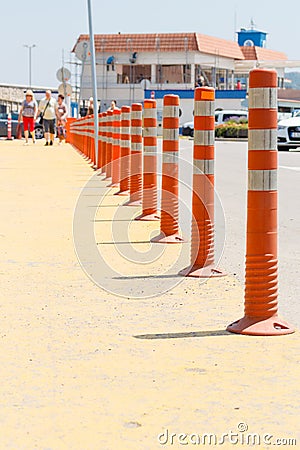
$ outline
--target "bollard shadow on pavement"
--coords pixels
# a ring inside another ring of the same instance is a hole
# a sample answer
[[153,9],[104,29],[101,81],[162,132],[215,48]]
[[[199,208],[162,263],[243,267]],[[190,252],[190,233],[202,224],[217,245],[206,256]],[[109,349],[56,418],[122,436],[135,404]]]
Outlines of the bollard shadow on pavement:
[[202,337],[206,337],[227,336],[232,336],[232,333],[229,332],[225,330],[210,330],[208,331],[185,332],[171,333],[157,333],[151,334],[137,335],[133,336],[134,338],[139,339],[149,340],[172,339],[196,338]]

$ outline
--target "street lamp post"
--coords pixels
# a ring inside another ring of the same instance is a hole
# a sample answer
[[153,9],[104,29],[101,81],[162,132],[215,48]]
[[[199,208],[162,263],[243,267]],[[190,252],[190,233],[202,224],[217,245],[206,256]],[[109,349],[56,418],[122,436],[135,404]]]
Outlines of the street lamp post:
[[95,153],[95,164],[98,169],[98,109],[97,86],[96,63],[95,46],[94,35],[93,31],[92,8],[92,0],[87,0],[88,14],[89,34],[90,40],[91,62],[92,80],[94,108],[94,131]]
[[28,48],[29,52],[29,87],[31,87],[32,81],[32,57],[31,53],[33,48],[37,46],[35,44],[29,45],[25,44],[24,47],[27,48]]

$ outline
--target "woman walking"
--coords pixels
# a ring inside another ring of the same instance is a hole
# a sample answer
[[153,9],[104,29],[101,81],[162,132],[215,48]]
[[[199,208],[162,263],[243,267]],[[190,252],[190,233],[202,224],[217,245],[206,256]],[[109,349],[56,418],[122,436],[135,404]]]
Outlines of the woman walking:
[[68,113],[66,105],[64,102],[64,96],[61,94],[59,94],[58,97],[56,109],[57,129],[57,133],[59,140],[59,144],[61,144],[65,138],[65,126],[67,118]]
[[19,114],[18,121],[20,124],[23,120],[24,133],[25,137],[25,144],[23,145],[28,145],[29,131],[31,135],[33,143],[35,143],[35,123],[37,115],[37,109],[38,111],[37,103],[34,99],[34,95],[32,90],[27,90],[25,95],[25,99],[22,103]]

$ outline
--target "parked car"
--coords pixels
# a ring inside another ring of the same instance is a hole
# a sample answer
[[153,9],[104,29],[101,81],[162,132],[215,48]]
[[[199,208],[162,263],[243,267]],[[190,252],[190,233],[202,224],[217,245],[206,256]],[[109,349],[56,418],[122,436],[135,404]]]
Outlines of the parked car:
[[[0,137],[6,137],[7,135],[8,114],[4,113],[0,113]],[[12,118],[12,136],[16,138],[17,136],[18,114],[19,113],[13,113],[11,114]],[[36,139],[42,139],[44,135],[43,128],[38,119],[35,124],[35,135]]]
[[[248,111],[244,110],[218,110],[216,111],[215,112],[215,125],[219,125],[230,120],[234,120],[238,121],[241,119],[248,119]],[[193,137],[194,135],[194,123],[193,121],[191,122],[186,122],[182,127],[182,135],[185,136],[189,136]]]
[[300,111],[298,111],[295,116],[288,119],[285,119],[278,122],[278,150],[288,150],[291,148],[295,148],[300,147]]
[[193,137],[194,135],[194,122],[187,122],[183,124],[182,129],[182,135],[185,136],[189,136]]
[[248,111],[244,110],[219,110],[215,111],[215,125],[219,125],[225,122],[232,120],[239,122],[241,119],[248,119]]

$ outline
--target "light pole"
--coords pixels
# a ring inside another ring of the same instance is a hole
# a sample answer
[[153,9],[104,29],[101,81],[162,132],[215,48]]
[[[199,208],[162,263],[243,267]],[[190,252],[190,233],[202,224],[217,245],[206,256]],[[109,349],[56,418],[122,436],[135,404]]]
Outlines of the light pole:
[[24,44],[24,47],[27,48],[28,48],[29,52],[29,87],[31,87],[32,77],[32,55],[31,57],[32,48],[36,47],[36,45],[34,44],[30,45]]
[[94,35],[93,31],[92,8],[92,0],[87,0],[88,14],[89,32],[90,42],[91,60],[92,80],[93,90],[94,112],[94,131],[95,153],[95,164],[98,169],[98,109],[97,86],[96,63],[95,46]]

